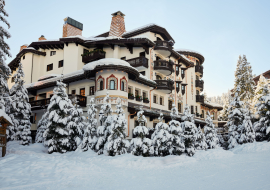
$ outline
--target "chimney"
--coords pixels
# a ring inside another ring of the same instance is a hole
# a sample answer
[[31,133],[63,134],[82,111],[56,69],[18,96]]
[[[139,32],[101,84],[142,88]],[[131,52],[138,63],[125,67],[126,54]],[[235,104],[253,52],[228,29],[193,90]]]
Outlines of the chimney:
[[63,32],[63,37],[67,37],[71,36],[82,35],[83,25],[83,24],[69,17],[67,17],[64,19]]
[[21,51],[29,46],[26,44],[25,44],[20,47],[20,51]]
[[46,40],[47,39],[43,36],[45,35],[41,35],[41,37],[39,37],[38,41]]
[[110,15],[114,16],[112,18],[109,34],[109,36],[122,37],[122,35],[125,31],[126,33],[125,27],[124,16],[125,16],[121,11],[117,11],[119,12],[116,12]]

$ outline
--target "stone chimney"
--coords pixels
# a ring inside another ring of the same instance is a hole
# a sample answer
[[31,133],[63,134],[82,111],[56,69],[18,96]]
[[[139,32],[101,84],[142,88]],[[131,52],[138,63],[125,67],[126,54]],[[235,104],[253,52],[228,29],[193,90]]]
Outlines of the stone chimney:
[[20,51],[21,51],[29,46],[26,44],[25,44],[20,47]]
[[41,35],[41,37],[39,37],[38,41],[46,40],[47,39],[43,36],[45,35]]
[[63,32],[63,37],[74,36],[78,35],[82,35],[83,25],[83,24],[69,17],[67,17],[64,19]]
[[116,12],[110,15],[114,16],[112,18],[109,34],[109,36],[122,37],[122,35],[125,31],[126,33],[125,27],[124,16],[125,16],[121,11],[117,11],[119,12]]

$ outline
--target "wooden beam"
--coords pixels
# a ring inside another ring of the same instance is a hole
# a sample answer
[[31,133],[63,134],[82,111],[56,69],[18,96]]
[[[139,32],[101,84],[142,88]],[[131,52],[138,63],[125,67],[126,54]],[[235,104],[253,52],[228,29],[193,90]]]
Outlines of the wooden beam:
[[111,48],[112,49],[114,50],[114,44],[108,44]]
[[149,55],[149,47],[144,44],[141,44],[147,55],[148,53]]
[[125,43],[124,46],[129,50],[132,55],[133,53],[133,49],[132,45],[128,44]]
[[64,43],[67,45],[65,46],[68,46],[68,42]]

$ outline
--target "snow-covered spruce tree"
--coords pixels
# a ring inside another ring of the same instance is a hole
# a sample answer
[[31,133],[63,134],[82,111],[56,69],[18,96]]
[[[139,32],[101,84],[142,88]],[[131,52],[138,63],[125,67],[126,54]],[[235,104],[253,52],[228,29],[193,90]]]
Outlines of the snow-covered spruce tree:
[[207,116],[205,120],[206,122],[206,124],[204,128],[205,137],[208,148],[211,149],[216,148],[218,145],[219,139],[218,141],[217,132],[215,128],[215,125],[214,125],[210,114],[208,110],[207,115]]
[[22,68],[22,64],[20,63],[17,71],[14,75],[15,83],[10,90],[10,94],[12,97],[12,102],[10,110],[10,115],[13,120],[14,126],[14,130],[16,135],[15,139],[20,141],[21,139],[20,144],[24,145],[28,145],[31,141],[31,131],[30,133],[31,125],[30,119],[31,111],[31,105],[28,103],[29,101],[27,89],[23,86],[24,84],[24,79],[23,81],[24,73]]
[[81,144],[81,140],[83,135],[83,131],[85,127],[85,120],[86,118],[81,114],[83,114],[83,110],[81,108],[78,104],[77,98],[76,97],[72,100],[73,102],[73,107],[70,109],[68,121],[67,128],[69,132],[69,138],[71,147],[71,150],[76,150],[79,145]]
[[246,114],[245,112],[244,117],[243,123],[241,127],[241,131],[239,140],[239,144],[250,143],[254,142],[255,140],[255,134],[252,123],[250,119],[250,114],[249,110],[246,110]]
[[[260,77],[255,90],[255,95],[253,99],[253,103],[252,104],[253,110],[252,110],[254,114],[259,110],[256,109],[256,105],[260,103],[261,103],[260,98],[263,96],[268,95],[265,93],[269,93],[263,89],[266,87],[268,88],[268,83],[266,79],[263,75],[260,75]],[[258,120],[261,118],[257,118]]]
[[104,103],[101,107],[101,109],[99,113],[99,121],[101,125],[99,126],[97,130],[97,134],[98,140],[96,144],[95,150],[99,155],[104,153],[104,147],[110,134],[110,128],[112,124],[113,120],[112,113],[113,111],[109,102],[109,94],[107,91],[107,94],[103,101],[104,101]]
[[129,142],[125,139],[126,137],[127,122],[125,118],[124,110],[122,109],[121,100],[118,96],[117,101],[117,103],[115,113],[118,115],[114,115],[113,122],[110,128],[108,129],[110,130],[109,135],[107,142],[105,146],[105,149],[107,153],[107,155],[112,156],[119,155],[127,153],[129,146]]
[[184,134],[185,152],[188,154],[186,155],[192,156],[195,154],[195,150],[196,132],[197,130],[195,125],[194,122],[194,115],[192,114],[190,114],[189,107],[188,105],[185,105],[184,112],[184,114],[181,119],[182,119],[183,122],[181,123],[182,129],[183,127]]
[[198,150],[206,150],[208,147],[208,145],[207,145],[205,136],[201,129],[200,125],[197,130],[196,137],[195,148]]
[[266,94],[259,99],[259,103],[256,104],[256,109],[258,110],[256,114],[258,114],[260,118],[259,120],[254,126],[256,133],[256,140],[259,141],[267,140],[270,141],[270,92],[267,84],[266,84],[263,89],[263,94]]
[[219,121],[228,121],[228,110],[231,100],[231,94],[229,90],[228,93],[223,93],[222,98],[223,105],[223,109],[221,110],[219,115],[218,118]]
[[241,126],[243,123],[244,116],[243,113],[243,103],[244,102],[240,101],[239,91],[240,93],[240,87],[237,87],[235,93],[234,91],[234,96],[229,108],[229,113],[227,125],[229,129],[229,142],[228,140],[229,145],[228,148],[230,149],[235,147],[238,143],[239,138],[239,134],[241,131]]
[[70,110],[73,106],[71,100],[69,99],[65,89],[66,85],[61,81],[57,81],[57,84],[53,91],[54,95],[51,97],[50,104],[49,104],[47,109],[49,113],[49,117],[48,118],[49,120],[45,131],[44,132],[43,137],[45,138],[44,145],[49,147],[48,148],[48,153],[50,154],[54,152],[65,153],[71,150],[70,138],[69,134],[70,135],[69,131],[67,127],[69,120],[68,122],[68,118],[70,111]]
[[133,155],[140,156],[148,157],[153,155],[154,153],[154,148],[152,145],[152,140],[145,137],[149,134],[149,132],[148,128],[143,125],[147,122],[147,121],[144,115],[143,116],[144,110],[143,112],[142,107],[140,107],[140,111],[137,114],[137,121],[139,122],[139,126],[136,126],[133,132],[133,133],[136,137],[131,140],[130,148]]
[[183,134],[183,130],[179,121],[175,120],[177,115],[178,115],[178,111],[175,106],[175,104],[173,104],[172,109],[170,115],[172,119],[169,123],[169,128],[168,128],[170,135],[171,133],[170,140],[170,144],[169,153],[173,155],[180,155],[185,152],[185,148]]
[[37,131],[35,139],[36,144],[37,143],[44,143],[44,139],[43,134],[47,127],[48,122],[49,112],[46,111],[42,116],[42,117],[39,121],[37,125]]
[[163,115],[161,112],[160,115],[158,119],[159,121],[160,122],[156,124],[154,133],[152,135],[151,140],[152,138],[152,143],[154,147],[154,155],[157,156],[165,156],[170,155],[169,148],[170,150],[171,142],[170,143],[171,136],[168,130],[169,126],[165,123],[163,123]]
[[95,101],[95,99],[93,98],[91,98],[88,110],[88,120],[86,124],[86,128],[84,130],[84,135],[83,140],[81,146],[81,148],[84,150],[82,151],[87,151],[89,148],[93,150],[94,150],[97,142],[97,122],[96,116],[97,112]]
[[[11,72],[10,68],[6,65],[5,60],[6,60],[6,56],[11,57],[9,45],[5,42],[5,38],[10,38],[11,36],[7,30],[3,28],[3,24],[0,24],[0,75],[0,109],[2,110],[9,115],[11,114],[9,112],[10,106],[9,89],[7,83],[8,78],[11,74]],[[4,17],[8,17],[8,13],[5,11],[4,6],[5,6],[4,1],[0,1],[0,21],[4,22],[8,27],[9,28],[10,28],[10,24],[9,23]],[[7,140],[14,140],[13,138],[14,130],[14,126],[12,125],[7,127]]]

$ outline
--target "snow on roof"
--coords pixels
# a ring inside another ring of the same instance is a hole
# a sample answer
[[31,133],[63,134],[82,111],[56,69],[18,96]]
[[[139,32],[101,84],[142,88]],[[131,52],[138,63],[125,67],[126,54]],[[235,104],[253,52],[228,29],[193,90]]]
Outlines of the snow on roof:
[[148,81],[155,83],[156,83],[156,82],[150,79],[147,79],[149,78],[145,76],[140,73],[139,78],[141,78]]
[[131,67],[129,63],[123,60],[114,58],[103,58],[105,59],[101,59],[96,61],[91,62],[91,64],[87,64],[83,66],[83,70],[94,70],[96,66],[107,65],[120,65],[124,66]]
[[59,41],[59,39],[46,39],[48,40],[44,40],[34,41],[35,42],[46,42],[55,41]]
[[196,53],[202,55],[202,54],[196,51],[195,51],[188,49],[174,49],[174,51],[187,52]]
[[14,124],[13,123],[10,117],[1,109],[0,110],[0,117],[2,117],[8,121],[9,121],[10,124]]
[[150,23],[150,24],[145,25],[134,29],[126,32],[122,34],[125,35],[136,31],[141,30],[148,27],[153,26],[160,26],[154,23]]
[[205,104],[209,106],[216,107],[222,107],[223,109],[222,105],[215,103],[207,101],[204,101],[204,105]]
[[48,78],[52,78],[62,76],[59,74],[47,74],[49,75],[45,75],[39,78],[38,81],[44,80]]
[[36,49],[32,47],[28,47],[23,49],[31,49],[36,50]]

